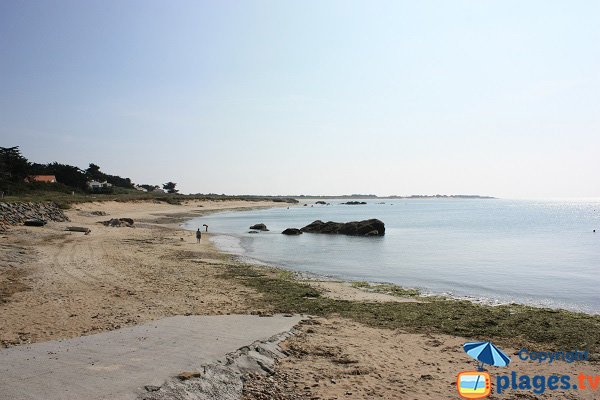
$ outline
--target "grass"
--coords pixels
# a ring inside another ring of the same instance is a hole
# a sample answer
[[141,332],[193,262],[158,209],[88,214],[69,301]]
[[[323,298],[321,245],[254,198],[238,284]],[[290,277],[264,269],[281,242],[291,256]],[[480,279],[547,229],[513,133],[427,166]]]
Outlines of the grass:
[[[544,309],[520,305],[491,306],[476,304],[468,301],[425,297],[422,302],[388,303],[371,303],[336,300],[321,296],[319,291],[307,285],[292,279],[291,275],[275,270],[240,264],[230,264],[224,275],[256,290],[264,296],[255,306],[269,307],[274,313],[299,313],[320,316],[337,315],[357,321],[373,327],[406,330],[410,332],[432,332],[460,336],[476,340],[493,340],[498,343],[519,347],[526,346],[534,350],[557,350],[589,349],[591,354],[600,351],[600,317],[560,310]],[[354,285],[365,287],[365,283],[357,283]]]

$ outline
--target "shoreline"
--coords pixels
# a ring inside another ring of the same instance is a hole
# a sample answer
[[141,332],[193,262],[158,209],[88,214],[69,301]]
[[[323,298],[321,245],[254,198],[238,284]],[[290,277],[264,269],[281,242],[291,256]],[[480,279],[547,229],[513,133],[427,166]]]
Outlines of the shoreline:
[[[571,307],[561,306],[557,305],[555,306],[544,304],[545,299],[541,299],[537,302],[532,300],[528,302],[513,299],[509,300],[505,300],[488,296],[481,296],[465,294],[453,294],[452,291],[439,292],[423,287],[414,287],[404,286],[398,283],[382,280],[358,279],[348,278],[338,275],[313,272],[274,262],[256,259],[241,253],[233,252],[229,252],[225,249],[219,247],[214,241],[215,236],[231,237],[237,239],[244,238],[239,234],[215,232],[210,240],[216,250],[233,257],[236,262],[252,264],[259,266],[274,268],[294,273],[299,281],[311,281],[334,282],[349,284],[365,282],[375,287],[378,286],[395,287],[403,291],[418,291],[420,297],[425,297],[442,298],[453,301],[467,301],[477,304],[487,306],[501,306],[516,305],[535,308],[542,310],[550,310],[561,311],[592,316],[600,316],[600,310],[594,311],[579,308],[575,304]],[[247,211],[251,209],[242,209],[238,210],[228,210],[216,211],[219,213],[228,213],[238,211]],[[267,209],[272,207],[262,207],[254,209]],[[298,208],[301,204],[295,206]],[[547,300],[552,301],[549,297]]]
[[[384,289],[395,293],[368,292],[345,282],[333,287],[315,287],[304,281],[297,281],[289,270],[245,264],[218,250],[210,241],[211,231],[196,244],[193,232],[178,226],[176,221],[186,215],[252,207],[271,207],[266,203],[191,202],[182,206],[150,203],[81,203],[66,211],[72,222],[51,223],[41,228],[17,227],[2,235],[5,239],[0,247],[1,265],[9,265],[9,271],[22,271],[9,282],[22,284],[21,290],[0,299],[0,313],[5,323],[0,326],[0,346],[11,347],[114,330],[174,315],[272,314],[302,314],[314,317],[298,327],[298,333],[281,344],[289,356],[276,364],[270,382],[256,376],[248,381],[243,400],[308,398],[398,398],[398,392],[415,399],[455,399],[456,392],[452,385],[458,371],[474,367],[460,345],[472,339],[492,339],[510,354],[522,346],[535,349],[566,349],[586,344],[595,355],[600,348],[600,317],[571,312],[510,305],[491,307],[453,299],[417,298],[413,294],[389,287]],[[561,363],[536,367],[535,373],[577,373],[581,366]],[[132,217],[139,228],[113,228],[100,225],[99,221],[121,217]],[[66,225],[81,225],[92,228],[91,235],[63,232]],[[586,372],[600,375],[598,357],[583,366]],[[516,361],[516,370],[530,374],[532,366]],[[425,375],[430,393],[419,392]],[[103,211],[110,215],[90,216],[91,211]],[[0,268],[0,283],[4,278],[5,268]],[[288,392],[300,397],[286,397]]]

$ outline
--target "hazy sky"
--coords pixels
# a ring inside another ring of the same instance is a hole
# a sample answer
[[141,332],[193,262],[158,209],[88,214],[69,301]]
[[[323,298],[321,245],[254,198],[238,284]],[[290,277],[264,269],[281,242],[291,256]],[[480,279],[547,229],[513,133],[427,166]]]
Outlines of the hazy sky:
[[278,194],[331,194],[354,193],[399,194],[471,193],[509,197],[600,196],[600,1],[346,1],[61,1],[0,1],[0,146],[20,145],[27,158],[40,162],[61,161],[85,168],[90,161],[99,164],[105,172],[131,177],[137,183],[177,182],[183,192]]

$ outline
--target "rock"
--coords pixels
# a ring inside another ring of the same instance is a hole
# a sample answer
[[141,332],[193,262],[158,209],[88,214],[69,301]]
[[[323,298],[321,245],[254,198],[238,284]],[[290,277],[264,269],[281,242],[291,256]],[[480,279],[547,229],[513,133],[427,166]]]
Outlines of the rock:
[[109,215],[106,212],[102,211],[91,211],[90,214],[96,216],[104,216]]
[[367,203],[363,201],[347,201],[349,202],[342,203],[340,204],[349,205],[366,205]]
[[256,224],[249,227],[249,229],[261,231],[269,231],[266,226],[265,224],[259,223],[260,224]]
[[286,228],[282,233],[282,234],[289,235],[299,235],[303,233],[300,229],[294,228]]
[[252,234],[258,234],[259,232],[260,231],[252,230],[247,233]]
[[327,205],[325,204],[328,204],[324,201],[316,201],[315,204]]
[[340,234],[356,236],[383,236],[385,233],[385,226],[383,222],[377,219],[368,219],[370,220],[359,221],[355,221],[344,223],[335,222],[331,221],[325,222],[318,220],[300,229],[302,232],[313,233]]
[[129,224],[129,225],[133,225],[134,224],[134,220],[131,218],[119,218],[119,219],[123,224],[123,222]]
[[115,227],[132,227],[134,223],[133,219],[129,218],[113,218],[107,221],[98,222],[106,226]]
[[18,225],[22,224],[27,220],[64,222],[65,221],[70,221],[56,203],[50,202],[42,203],[22,202],[6,203],[0,202],[0,230],[5,231],[9,225]]
[[187,371],[183,371],[185,372],[180,372],[177,376],[178,379],[183,380],[188,380],[194,378],[198,378],[203,376],[203,373],[201,372],[195,371],[191,372]]

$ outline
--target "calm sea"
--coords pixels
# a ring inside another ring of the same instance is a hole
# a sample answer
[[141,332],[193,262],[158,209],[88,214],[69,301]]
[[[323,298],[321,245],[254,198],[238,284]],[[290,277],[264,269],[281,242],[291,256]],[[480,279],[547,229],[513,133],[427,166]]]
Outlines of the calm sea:
[[[600,200],[506,200],[446,199],[366,200],[368,205],[342,205],[343,200],[329,199],[330,206],[316,205],[311,200],[307,206],[215,214],[188,221],[184,227],[194,230],[203,224],[209,224],[216,245],[223,250],[254,260],[316,274],[346,279],[396,283],[405,287],[419,288],[427,293],[466,297],[493,302],[515,302],[595,313],[600,313]],[[386,224],[386,235],[382,237],[350,237],[339,235],[304,234],[299,236],[287,236],[279,233],[287,227],[300,228],[317,219],[343,222],[377,217]],[[263,222],[271,231],[249,235],[249,225]]]

